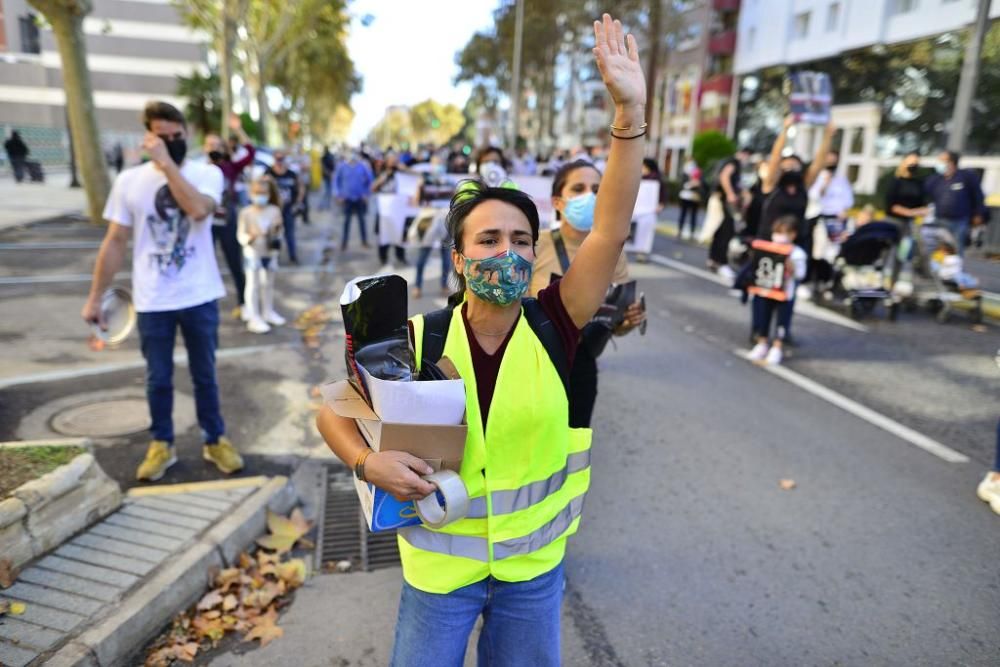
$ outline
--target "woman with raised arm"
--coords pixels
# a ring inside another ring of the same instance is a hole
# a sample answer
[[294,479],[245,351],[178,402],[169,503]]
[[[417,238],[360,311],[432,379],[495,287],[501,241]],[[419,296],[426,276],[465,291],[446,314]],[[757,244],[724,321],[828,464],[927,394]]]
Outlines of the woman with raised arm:
[[[461,666],[470,633],[480,615],[484,619],[478,645],[479,664],[554,666],[560,664],[560,610],[564,581],[562,563],[568,536],[576,532],[590,478],[590,430],[570,428],[566,380],[582,327],[593,317],[604,298],[628,234],[641,176],[646,90],[635,39],[607,14],[594,25],[596,63],[615,105],[611,145],[604,182],[597,197],[593,226],[564,277],[539,293],[537,299],[526,298],[539,230],[538,212],[530,198],[506,183],[494,188],[478,182],[462,184],[453,200],[447,221],[454,243],[452,259],[461,287],[458,307],[412,318],[417,364],[447,356],[465,380],[468,433],[460,474],[471,498],[468,516],[437,530],[419,524],[398,531],[404,579],[391,664]],[[402,499],[422,499],[435,488],[420,476],[432,472],[426,462],[402,452],[370,452],[353,422],[323,407],[316,422],[329,447],[362,478]]]

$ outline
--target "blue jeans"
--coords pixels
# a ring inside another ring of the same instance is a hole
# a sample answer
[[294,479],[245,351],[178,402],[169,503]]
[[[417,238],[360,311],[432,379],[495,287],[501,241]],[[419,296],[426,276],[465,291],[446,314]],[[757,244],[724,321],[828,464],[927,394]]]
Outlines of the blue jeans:
[[[422,288],[423,284],[423,275],[426,264],[434,248],[430,246],[420,248],[416,266],[416,288]],[[448,247],[440,246],[441,264],[441,284],[442,288],[447,288],[448,278],[451,271],[450,262],[450,255]]]
[[561,563],[552,570],[529,581],[512,583],[490,577],[447,594],[433,594],[420,591],[404,582],[401,597],[391,663],[391,667],[462,667],[470,633],[478,617],[483,616],[483,624],[477,647],[479,667],[494,665],[506,667],[557,667],[560,663],[560,613],[564,584],[563,567]]
[[215,300],[200,305],[180,310],[159,312],[138,312],[138,325],[142,353],[146,361],[146,391],[152,424],[150,430],[154,439],[172,443],[174,439],[172,416],[173,400],[173,356],[176,331],[179,325],[187,351],[189,369],[194,389],[197,418],[206,443],[215,443],[226,432],[221,412],[215,365],[215,352],[218,346],[219,311]]
[[970,219],[966,218],[939,218],[937,221],[946,226],[952,233],[956,240],[957,246],[956,250],[960,256],[964,256],[966,240],[969,233],[970,223]]
[[341,246],[342,250],[346,249],[349,240],[351,220],[352,216],[356,216],[359,224],[362,243],[367,245],[366,213],[367,215],[367,202],[361,198],[356,200],[344,200],[343,205],[344,219]]
[[292,263],[298,263],[297,251],[295,233],[295,216],[292,206],[285,206],[282,210],[284,239],[287,247],[289,259]]

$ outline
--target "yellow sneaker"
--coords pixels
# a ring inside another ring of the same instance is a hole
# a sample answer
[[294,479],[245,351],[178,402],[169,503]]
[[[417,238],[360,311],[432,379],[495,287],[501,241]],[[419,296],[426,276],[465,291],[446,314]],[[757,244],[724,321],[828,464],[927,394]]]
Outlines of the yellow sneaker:
[[136,476],[138,480],[155,481],[163,477],[166,470],[177,461],[174,449],[169,443],[159,440],[153,440],[149,446],[144,460],[138,468]]
[[230,474],[238,471],[243,468],[243,460],[227,437],[221,436],[217,444],[206,444],[203,448],[203,458],[213,463],[225,474]]

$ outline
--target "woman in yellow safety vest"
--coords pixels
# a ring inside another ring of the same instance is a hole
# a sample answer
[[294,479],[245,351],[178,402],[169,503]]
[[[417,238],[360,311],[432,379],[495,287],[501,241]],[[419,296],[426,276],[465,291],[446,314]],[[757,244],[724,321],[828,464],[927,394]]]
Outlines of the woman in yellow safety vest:
[[[590,477],[590,429],[570,428],[566,379],[583,325],[592,319],[603,300],[628,234],[641,176],[646,92],[635,37],[625,35],[620,22],[606,14],[594,24],[596,64],[616,105],[606,175],[596,202],[593,227],[564,277],[539,293],[537,299],[523,298],[528,289],[539,231],[538,212],[528,196],[512,187],[463,186],[453,199],[447,222],[454,242],[453,263],[459,279],[461,304],[444,322],[444,343],[437,352],[452,361],[466,384],[468,433],[460,474],[470,497],[469,515],[438,530],[422,525],[400,529],[398,538],[404,578],[391,664],[395,666],[460,666],[476,619],[484,617],[478,644],[479,665],[560,665],[560,609],[564,582],[562,564],[567,537],[576,532]],[[370,452],[354,423],[323,407],[316,422],[329,447],[362,478],[401,499],[421,499],[435,490],[421,475],[433,472],[425,461],[399,451]],[[441,321],[440,312],[411,320],[418,366],[423,352],[425,327]]]

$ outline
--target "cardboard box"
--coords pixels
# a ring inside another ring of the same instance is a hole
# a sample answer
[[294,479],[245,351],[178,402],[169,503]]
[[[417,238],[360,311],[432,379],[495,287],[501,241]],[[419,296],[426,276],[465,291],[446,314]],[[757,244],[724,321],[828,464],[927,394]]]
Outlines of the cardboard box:
[[[381,420],[347,380],[325,384],[322,389],[324,402],[340,416],[354,419],[363,437],[374,451],[405,451],[426,461],[436,470],[444,468],[459,472],[464,453],[467,425],[400,424]],[[370,529],[374,532],[386,531],[420,523],[412,501],[399,501],[381,489],[355,479],[355,486]]]

